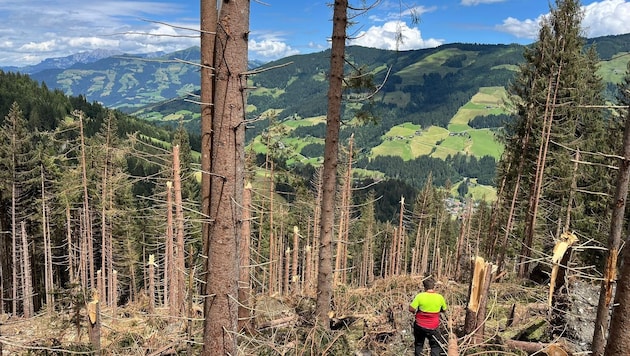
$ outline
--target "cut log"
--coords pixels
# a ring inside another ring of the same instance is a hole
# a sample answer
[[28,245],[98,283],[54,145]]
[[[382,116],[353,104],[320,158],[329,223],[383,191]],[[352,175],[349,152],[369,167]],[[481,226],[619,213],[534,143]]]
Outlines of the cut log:
[[505,345],[509,348],[524,351],[531,355],[532,354],[544,354],[550,356],[567,356],[571,354],[567,351],[566,351],[563,345],[556,343],[546,344],[548,343],[534,342],[523,341],[513,340],[506,340]]

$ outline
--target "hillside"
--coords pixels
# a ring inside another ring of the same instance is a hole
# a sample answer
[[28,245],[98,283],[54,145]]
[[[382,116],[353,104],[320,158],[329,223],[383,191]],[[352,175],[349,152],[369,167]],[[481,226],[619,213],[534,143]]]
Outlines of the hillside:
[[[381,86],[371,102],[348,103],[344,108],[342,132],[344,143],[353,134],[355,140],[357,167],[369,176],[399,177],[415,187],[421,187],[427,176],[427,164],[433,167],[435,183],[461,182],[466,178],[472,178],[482,185],[493,185],[494,162],[470,162],[470,158],[497,161],[503,150],[494,135],[509,118],[505,88],[513,78],[523,60],[523,45],[489,45],[456,43],[429,49],[406,51],[389,51],[355,46],[347,48],[347,60],[356,67],[372,76],[374,85]],[[184,100],[199,89],[199,75],[195,67],[185,63],[199,61],[199,47],[155,58],[111,57],[93,63],[77,64],[66,70],[49,70],[34,74],[34,78],[72,95],[83,94],[88,98],[125,111],[147,120],[175,126],[182,120],[194,137],[199,127],[199,113],[197,105]],[[284,126],[283,134],[275,138],[282,143],[283,156],[291,157],[291,162],[317,165],[322,156],[324,124],[321,119],[326,113],[327,74],[329,51],[288,57],[261,66],[249,79],[248,114],[250,118],[264,118],[248,125],[247,138],[261,155],[266,149],[260,142],[260,135],[272,125]],[[625,69],[625,59],[619,55],[630,52],[630,35],[604,37],[588,40],[589,45],[595,44],[601,59],[600,74],[607,83],[606,96],[612,99],[615,87]],[[377,120],[369,123],[352,120],[358,110],[369,111]],[[464,163],[455,168],[455,161]],[[351,73],[352,69],[349,65],[346,72]],[[193,137],[191,143],[199,141]]]

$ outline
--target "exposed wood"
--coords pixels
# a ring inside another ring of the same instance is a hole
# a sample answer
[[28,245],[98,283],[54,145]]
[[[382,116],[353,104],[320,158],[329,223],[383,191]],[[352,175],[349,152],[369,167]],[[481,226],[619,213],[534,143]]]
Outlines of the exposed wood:
[[548,305],[551,308],[556,285],[556,279],[559,274],[560,269],[566,269],[566,266],[562,266],[560,262],[561,262],[567,251],[572,245],[578,241],[577,237],[573,233],[569,232],[564,232],[556,243],[553,249],[552,261],[552,271],[549,284]]
[[90,342],[95,350],[100,351],[101,347],[101,328],[99,296],[97,291],[94,291],[91,301],[87,303],[88,329],[88,333]]
[[517,350],[525,351],[529,354],[540,354],[540,353],[551,356],[564,356],[568,355],[568,354],[563,345],[555,343],[549,343],[533,342],[513,340],[506,340],[505,345],[509,348]]
[[484,337],[484,324],[485,326],[487,296],[494,271],[494,267],[491,263],[487,263],[482,257],[477,256],[472,262],[472,276],[469,287],[469,299],[466,310],[466,315],[464,328],[465,334],[474,334],[473,339],[475,343],[479,343],[483,341]]

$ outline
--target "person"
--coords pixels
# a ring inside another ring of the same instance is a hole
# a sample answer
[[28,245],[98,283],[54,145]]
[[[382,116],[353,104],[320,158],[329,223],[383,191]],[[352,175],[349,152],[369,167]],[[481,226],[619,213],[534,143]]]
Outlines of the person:
[[439,356],[442,350],[439,341],[441,337],[439,330],[440,320],[440,313],[447,311],[447,305],[443,296],[434,290],[435,281],[430,277],[423,281],[424,292],[417,294],[409,305],[409,311],[415,314],[414,324],[413,322],[414,338],[415,356],[421,356],[425,339],[427,339],[431,350],[431,356]]

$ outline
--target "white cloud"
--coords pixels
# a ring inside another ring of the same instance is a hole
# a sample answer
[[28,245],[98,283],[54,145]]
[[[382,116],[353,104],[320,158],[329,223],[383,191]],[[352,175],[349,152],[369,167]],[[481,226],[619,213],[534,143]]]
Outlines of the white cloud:
[[475,6],[481,4],[486,4],[497,3],[507,1],[505,0],[462,0],[461,3],[461,5],[466,6]]
[[511,34],[518,38],[527,39],[536,39],[538,36],[540,25],[544,15],[540,15],[536,20],[527,19],[522,21],[512,17],[509,17],[502,22],[504,23],[495,27],[497,30]]
[[[626,0],[602,0],[604,1],[595,2],[583,7],[584,15],[581,25],[584,30],[585,36],[589,38],[610,35],[614,35],[630,33],[630,3]],[[510,17],[504,20],[502,24],[495,27],[498,31],[509,33],[518,38],[529,39],[534,40],[538,38],[541,20],[549,14],[544,14],[533,20],[532,19],[520,20]],[[466,0],[472,2],[476,0]]]
[[[21,65],[35,64],[47,58],[67,56],[78,52],[100,48],[118,50],[128,53],[169,52],[200,44],[196,32],[176,28],[155,22],[144,21],[141,19],[160,19],[168,17],[164,22],[175,25],[195,29],[199,28],[198,17],[178,19],[178,14],[183,14],[190,10],[184,4],[174,1],[170,2],[133,0],[106,0],[102,1],[80,0],[46,1],[28,0],[0,0],[0,7],[0,64],[5,65]],[[194,37],[178,37],[182,35]]]
[[584,17],[582,23],[584,29],[587,37],[595,37],[609,35],[614,35],[630,33],[630,7],[630,3],[623,0],[603,0],[605,1],[595,2],[589,5],[583,7],[584,11]]
[[275,38],[270,38],[257,41],[251,38],[248,43],[248,49],[253,58],[265,60],[273,60],[292,55],[299,54],[298,50],[292,48],[287,43]]
[[[349,44],[382,49],[395,50],[407,50],[437,47],[445,41],[438,39],[430,39],[426,40],[422,39],[421,33],[418,28],[409,28],[405,22],[395,21],[389,21],[380,26],[372,26],[366,31],[359,32],[354,38],[349,40]],[[401,36],[401,41],[397,41],[399,33]]]

